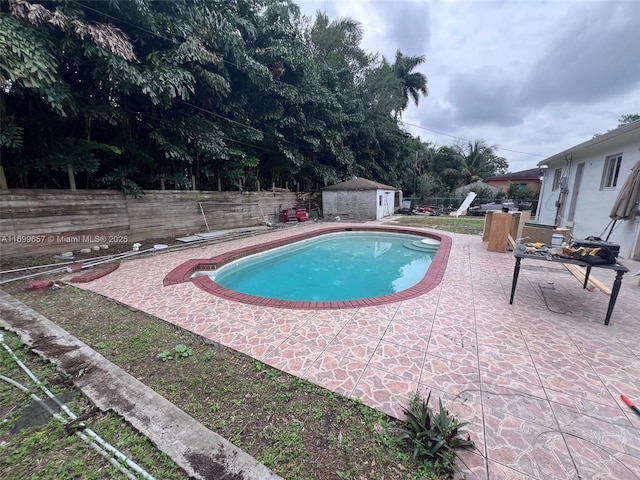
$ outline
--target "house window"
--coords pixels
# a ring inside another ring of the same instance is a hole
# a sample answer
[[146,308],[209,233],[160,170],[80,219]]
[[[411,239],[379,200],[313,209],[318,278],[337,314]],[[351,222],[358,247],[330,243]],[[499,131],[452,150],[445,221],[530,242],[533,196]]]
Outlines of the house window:
[[601,185],[601,190],[605,188],[612,188],[616,187],[620,168],[622,159],[622,154],[618,154],[606,157]]
[[379,195],[379,205],[381,208],[382,204],[382,200],[383,196],[381,195]]
[[560,187],[562,171],[562,168],[557,168],[556,170],[555,168],[552,186],[552,191],[556,190]]

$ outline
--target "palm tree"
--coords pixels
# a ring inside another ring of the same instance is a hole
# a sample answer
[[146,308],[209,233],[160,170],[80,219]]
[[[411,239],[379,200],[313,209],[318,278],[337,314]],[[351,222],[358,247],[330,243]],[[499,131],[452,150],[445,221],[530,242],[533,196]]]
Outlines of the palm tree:
[[449,167],[443,170],[443,174],[448,177],[456,179],[457,186],[466,185],[483,179],[490,176],[506,173],[508,166],[506,159],[500,157],[496,154],[497,146],[493,145],[488,145],[482,140],[476,140],[467,144],[466,149],[459,149],[459,154],[453,157],[456,162]]
[[473,178],[476,179],[474,181],[483,179],[487,177],[499,174],[506,173],[508,166],[506,159],[499,157],[496,153],[498,147],[495,145],[488,145],[482,140],[478,140],[468,143],[466,154],[466,162]]
[[420,56],[414,57],[406,56],[399,50],[397,50],[394,64],[392,66],[392,70],[397,78],[401,81],[402,95],[402,99],[398,109],[396,111],[399,115],[407,108],[410,96],[417,107],[419,102],[420,94],[427,96],[428,92],[427,85],[427,79],[425,75],[421,73],[413,71],[416,67],[425,62],[425,56]]

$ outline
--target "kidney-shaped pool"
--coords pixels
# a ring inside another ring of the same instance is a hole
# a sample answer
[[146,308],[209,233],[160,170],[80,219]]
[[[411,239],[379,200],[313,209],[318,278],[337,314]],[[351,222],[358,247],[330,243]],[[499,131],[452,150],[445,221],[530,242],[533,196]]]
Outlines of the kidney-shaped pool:
[[282,240],[233,251],[208,260],[194,260],[180,266],[165,277],[164,285],[191,281],[208,292],[234,301],[288,308],[346,308],[387,303],[414,297],[427,292],[440,282],[450,247],[450,237],[417,230],[378,228],[333,228],[314,232],[310,235],[298,235]]

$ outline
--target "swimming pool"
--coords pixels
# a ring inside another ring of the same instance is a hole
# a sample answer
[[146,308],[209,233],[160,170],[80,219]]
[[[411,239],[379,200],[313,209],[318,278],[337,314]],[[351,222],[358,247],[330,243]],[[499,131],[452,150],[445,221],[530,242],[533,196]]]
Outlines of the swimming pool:
[[[316,309],[351,308],[372,305],[379,305],[408,299],[426,293],[440,283],[445,270],[452,240],[445,235],[413,228],[362,225],[355,227],[328,227],[228,252],[209,259],[196,259],[185,262],[170,272],[162,281],[165,286],[186,282],[190,282],[209,293],[229,300],[252,304],[285,308]],[[352,244],[343,254],[352,256],[347,261],[345,256],[330,262],[326,249],[336,248],[336,234],[354,239],[367,239],[356,249]],[[225,277],[231,272],[240,272],[244,280],[258,274],[263,270],[269,270],[265,277],[255,277],[259,290],[247,290],[232,282],[225,286]],[[312,294],[305,297],[290,291],[297,290],[298,284],[308,283],[309,277],[315,275],[326,285],[307,288]],[[279,275],[265,267],[287,261],[287,257],[298,257],[298,253],[302,256],[297,259],[295,264],[287,264]],[[285,294],[266,291],[264,287],[283,283],[283,277],[291,277],[294,281],[284,286]],[[314,258],[305,257],[306,246],[324,244],[325,251]],[[356,288],[352,275],[358,271],[364,271],[365,285]],[[372,241],[363,233],[387,235]],[[378,281],[384,270],[393,272],[395,277],[386,276],[384,280]],[[330,272],[329,263],[334,263],[342,270]],[[435,253],[428,244],[439,242],[440,246]],[[252,256],[249,262],[258,262],[252,267],[245,263],[248,256]],[[380,270],[371,269],[378,262]]]
[[207,275],[216,283],[226,288],[249,295],[282,300],[307,301],[340,301],[375,297],[400,292],[417,284],[424,276],[440,244],[439,240],[401,233],[372,232],[335,232],[304,240],[252,255],[227,264],[216,270],[195,272],[195,275]]

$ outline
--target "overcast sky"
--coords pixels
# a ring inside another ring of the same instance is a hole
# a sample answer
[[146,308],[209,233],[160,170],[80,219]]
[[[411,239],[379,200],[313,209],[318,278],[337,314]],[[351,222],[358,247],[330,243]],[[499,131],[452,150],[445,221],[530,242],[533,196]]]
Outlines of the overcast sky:
[[361,22],[364,32],[363,49],[369,53],[378,53],[393,61],[397,49],[410,56],[424,55],[427,61],[418,69],[428,77],[429,96],[421,99],[418,107],[411,106],[403,116],[406,130],[424,140],[447,146],[459,138],[463,141],[481,139],[500,147],[498,153],[509,161],[510,172],[534,168],[539,161],[589,139],[595,134],[615,127],[620,115],[640,113],[640,0],[551,0],[547,1],[515,0],[492,1],[484,0],[437,1],[421,0],[295,0],[303,14],[313,16],[317,10],[324,10],[331,20],[348,17]]

